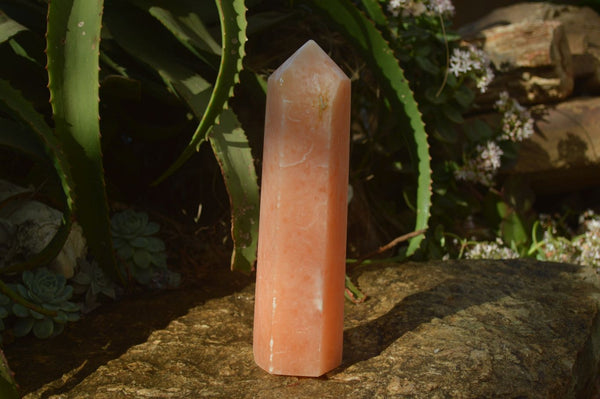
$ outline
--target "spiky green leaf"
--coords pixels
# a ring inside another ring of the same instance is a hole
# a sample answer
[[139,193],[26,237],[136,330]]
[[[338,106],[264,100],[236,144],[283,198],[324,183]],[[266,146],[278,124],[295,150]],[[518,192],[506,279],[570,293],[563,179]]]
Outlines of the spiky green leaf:
[[370,19],[376,23],[376,25],[384,25],[387,23],[387,19],[382,9],[381,10],[380,2],[376,0],[360,0],[367,13]]
[[218,66],[218,58],[221,53],[221,47],[213,37],[206,26],[202,19],[205,6],[196,1],[192,2],[177,2],[161,0],[132,0],[134,4],[145,10],[163,24],[180,43],[196,56],[211,66]]
[[31,157],[41,160],[48,161],[47,155],[43,145],[34,133],[23,125],[8,119],[0,117],[0,146],[8,147],[19,151]]
[[0,9],[0,43],[2,43],[9,39],[18,33],[27,29],[26,27],[20,24],[12,19],[8,16]]
[[0,397],[6,399],[18,399],[20,396],[18,392],[17,386],[12,373],[2,351],[0,349]]
[[229,195],[231,208],[231,224],[234,247],[231,260],[231,269],[249,273],[253,268],[256,258],[258,230],[259,204],[259,193],[256,174],[249,144],[243,130],[240,126],[235,114],[227,108],[220,116],[220,122],[214,126],[209,135],[210,142],[221,169]]
[[212,85],[196,72],[184,64],[178,61],[182,56],[173,47],[173,41],[169,41],[161,32],[154,29],[141,30],[131,24],[130,20],[141,20],[146,23],[143,18],[148,17],[137,10],[124,7],[111,7],[106,10],[105,23],[116,41],[124,50],[143,63],[157,72],[167,87],[182,98],[192,110],[200,110],[204,112],[209,102],[211,95]]
[[48,8],[47,40],[48,76],[56,135],[59,139],[69,162],[73,167],[72,172],[77,198],[76,215],[86,237],[90,250],[106,273],[116,279],[124,281],[120,273],[113,253],[109,222],[109,212],[104,177],[100,140],[98,93],[99,83],[98,79],[100,35],[103,6],[103,0],[66,0],[50,2]]
[[[415,230],[427,229],[431,204],[431,173],[429,149],[425,127],[417,103],[396,57],[393,51],[382,35],[368,18],[356,8],[351,0],[332,0],[328,1],[312,0],[311,4],[329,18],[350,40],[362,54],[373,70],[378,76],[388,99],[392,105],[408,139],[414,147],[413,152],[416,158],[418,175],[417,180],[416,219]],[[407,251],[407,255],[412,255],[419,247],[425,235],[419,235],[411,239]]]
[[26,100],[20,92],[12,87],[9,82],[0,79],[0,101],[4,103],[23,123],[27,124],[42,145],[47,156],[51,160],[60,179],[64,194],[63,223],[53,238],[43,250],[26,261],[3,268],[3,272],[12,273],[33,268],[50,261],[57,256],[64,245],[69,234],[72,222],[71,217],[74,201],[72,190],[74,185],[67,159],[62,153],[57,140],[52,131],[45,121],[42,115],[38,113],[30,102]]
[[[246,30],[247,24],[245,16],[246,9],[243,0],[224,1],[216,0],[221,24],[222,45],[221,58],[218,76],[208,104],[205,109],[192,108],[195,114],[201,118],[200,122],[190,141],[179,157],[175,161],[153,184],[159,183],[179,168],[197,149],[200,144],[206,139],[206,135],[227,104],[227,101],[232,94],[234,85],[239,81],[239,72],[242,68],[242,62],[245,52],[244,47],[246,40]],[[202,112],[201,117],[198,115]]]

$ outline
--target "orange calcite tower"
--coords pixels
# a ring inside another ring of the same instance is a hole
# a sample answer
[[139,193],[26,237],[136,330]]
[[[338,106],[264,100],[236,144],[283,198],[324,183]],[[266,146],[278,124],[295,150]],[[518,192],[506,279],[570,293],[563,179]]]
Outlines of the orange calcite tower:
[[347,193],[349,162],[350,104],[350,80],[313,40],[306,43],[270,76],[268,83],[262,177],[254,331],[254,358],[260,367],[273,374],[304,376],[319,376],[338,366],[342,360],[346,238],[347,222]]

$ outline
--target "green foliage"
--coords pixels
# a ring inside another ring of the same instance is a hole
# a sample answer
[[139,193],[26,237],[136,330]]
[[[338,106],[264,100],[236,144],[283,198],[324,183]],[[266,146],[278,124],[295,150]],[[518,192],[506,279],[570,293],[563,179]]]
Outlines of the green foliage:
[[17,399],[21,397],[19,394],[16,382],[7,362],[1,350],[0,353],[0,397],[4,399]]
[[[416,221],[415,230],[427,229],[430,214],[431,198],[431,175],[428,139],[418,106],[400,65],[392,50],[382,35],[375,27],[350,1],[344,0],[326,1],[312,1],[313,6],[325,13],[331,20],[335,22],[363,55],[373,70],[378,74],[379,82],[387,93],[387,98],[391,103],[406,139],[410,143],[417,174],[416,205]],[[418,248],[424,236],[420,235],[411,239],[406,255],[412,255]],[[364,2],[369,5],[370,13],[380,19],[380,13],[374,10],[377,5],[370,2]]]
[[[206,139],[206,134],[213,125],[219,115],[225,107],[228,99],[233,93],[233,87],[239,80],[238,74],[242,67],[242,59],[244,55],[244,45],[246,41],[245,31],[246,26],[244,1],[225,1],[217,0],[216,2],[221,23],[221,36],[222,42],[221,61],[218,76],[207,104],[196,108],[194,104],[190,104],[191,109],[201,120],[191,140],[180,156],[158,180],[159,182],[179,168],[197,149],[200,144]],[[182,35],[175,35],[179,40],[183,39]]]
[[[20,141],[21,147],[25,148],[27,152],[37,154],[45,164],[53,165],[58,174],[63,191],[62,199],[63,207],[63,223],[46,248],[31,258],[22,263],[9,265],[2,269],[2,273],[11,273],[28,269],[47,263],[56,257],[67,239],[72,223],[71,216],[74,200],[72,189],[74,185],[68,163],[61,149],[59,142],[54,135],[52,130],[45,121],[43,116],[36,111],[33,106],[19,91],[15,89],[6,81],[0,79],[0,100],[16,117],[19,122],[26,124],[26,126],[19,125],[15,122],[8,122],[14,126],[20,126],[18,132],[28,131],[26,138]],[[3,131],[0,136],[9,135],[16,131]],[[44,156],[40,151],[40,142],[43,146]],[[9,145],[14,148],[20,145]]]
[[[157,223],[149,221],[148,215],[143,212],[136,212],[129,209],[121,212],[114,214],[111,220],[111,231],[118,258],[136,280],[143,285],[149,285],[152,281],[160,278],[162,274],[171,276],[167,269],[167,259],[165,243],[154,235],[161,229]],[[173,282],[177,281],[175,276],[172,276]]]
[[[56,141],[48,143],[24,134],[22,124],[0,117],[0,122],[5,127],[0,134],[0,143],[39,158],[42,147],[51,154],[66,195],[65,227],[59,231],[51,251],[25,265],[13,266],[10,270],[15,271],[40,265],[58,251],[68,232],[71,209],[75,206],[75,213],[85,232],[91,251],[103,269],[114,279],[119,277],[112,249],[108,224],[108,205],[105,188],[98,118],[99,59],[106,63],[107,68],[126,76],[131,73],[145,83],[149,83],[147,74],[140,75],[135,60],[145,63],[147,69],[156,72],[168,90],[180,97],[199,120],[198,127],[181,155],[159,179],[163,179],[181,166],[200,146],[225,108],[242,66],[246,36],[245,6],[243,1],[216,2],[216,6],[192,1],[168,2],[157,0],[133,0],[117,3],[89,2],[72,0],[67,2],[51,2],[48,9],[47,40],[48,76]],[[0,20],[0,40],[10,42],[13,49],[21,48],[20,54],[32,60],[40,58],[21,45],[20,32],[29,31],[25,25],[3,14]],[[244,235],[246,239],[238,246],[239,233],[234,241],[238,256],[233,257],[232,268],[250,272],[255,258],[256,232],[255,228]],[[232,162],[226,156],[218,162],[230,176],[238,175],[234,180],[243,181],[248,190],[258,191],[252,157],[246,157],[247,163]],[[258,196],[239,197],[235,188],[231,192],[232,208],[246,209],[245,213],[233,213],[232,223],[236,232],[235,225],[250,226],[249,220],[258,218]],[[14,97],[18,92],[5,83],[0,89],[0,97]],[[221,28],[221,46],[212,35],[211,24],[219,24]],[[25,100],[11,108],[13,112],[20,112],[22,107],[34,108]],[[249,146],[238,124],[234,134]],[[164,31],[152,28],[152,20],[164,27]],[[24,114],[23,122],[31,124],[29,116]],[[218,71],[213,82],[211,69]],[[45,135],[52,130],[43,125]],[[102,16],[106,25],[101,31]],[[35,25],[31,32],[41,29]],[[203,63],[208,69],[198,68]],[[36,18],[25,19],[29,23]]]
[[32,271],[24,271],[22,275],[22,284],[16,284],[12,286],[13,290],[26,300],[46,310],[56,312],[56,316],[48,316],[19,303],[14,303],[12,307],[13,314],[18,318],[13,327],[14,335],[19,336],[24,336],[31,332],[38,338],[48,338],[61,332],[64,328],[65,322],[79,320],[79,306],[69,301],[73,294],[73,287],[67,284],[65,277],[52,272],[43,267]]
[[[239,73],[242,68],[242,60],[245,54],[246,30],[245,7],[243,1],[216,1],[216,8],[221,30],[221,44],[220,48],[210,33],[206,23],[209,7],[205,4],[188,1],[170,4],[158,1],[144,1],[138,0],[131,3],[147,12],[170,33],[172,38],[157,30],[143,31],[129,23],[133,19],[146,21],[148,16],[140,14],[139,10],[125,5],[107,8],[105,15],[106,26],[118,44],[131,55],[156,71],[167,87],[184,101],[199,122],[190,140],[180,155],[153,184],[158,184],[179,169],[199,148],[209,137],[216,158],[221,168],[230,197],[234,246],[231,269],[251,272],[256,257],[257,227],[251,222],[258,219],[258,188],[254,163],[245,134],[237,122],[237,117],[227,106],[228,99],[232,96],[234,85],[239,82]],[[204,64],[210,69],[218,67],[217,75],[213,83],[204,77],[191,62],[181,63],[176,60],[188,56],[177,50],[174,42],[179,43],[195,57],[195,62]],[[242,158],[228,156],[229,151],[236,153],[239,148],[245,148]],[[223,139],[226,135],[235,139],[235,147]],[[224,125],[231,130],[223,130]]]
[[239,271],[249,272],[253,269],[253,265],[257,249],[259,201],[259,194],[254,167],[247,167],[253,164],[252,155],[246,138],[240,126],[234,113],[229,110],[224,110],[220,117],[220,121],[208,136],[216,157],[220,165],[230,198],[232,221],[232,234],[234,245],[231,262],[232,267]]
[[108,204],[105,189],[100,139],[98,99],[98,79],[101,23],[102,21],[103,1],[70,0],[70,1],[50,2],[48,7],[47,42],[48,73],[50,96],[55,125],[55,134],[59,140],[70,165],[74,183],[73,189],[77,199],[75,212],[87,238],[90,250],[109,275],[116,279],[121,279],[113,254],[108,219]]

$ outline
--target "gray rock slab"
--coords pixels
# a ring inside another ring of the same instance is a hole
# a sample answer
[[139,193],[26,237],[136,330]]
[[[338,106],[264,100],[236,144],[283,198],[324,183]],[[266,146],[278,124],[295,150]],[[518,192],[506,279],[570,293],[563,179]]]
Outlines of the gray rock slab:
[[[145,343],[133,347],[119,357],[100,367],[68,392],[49,396],[53,398],[278,398],[493,398],[564,398],[587,397],[593,392],[600,358],[600,321],[598,315],[600,285],[595,271],[590,268],[525,260],[504,261],[456,261],[373,265],[354,271],[352,275],[369,299],[361,304],[347,303],[343,365],[320,378],[304,378],[269,375],[253,363],[252,352],[253,286],[229,296],[209,301],[174,320],[164,329],[153,332]],[[25,398],[48,397],[43,388]]]

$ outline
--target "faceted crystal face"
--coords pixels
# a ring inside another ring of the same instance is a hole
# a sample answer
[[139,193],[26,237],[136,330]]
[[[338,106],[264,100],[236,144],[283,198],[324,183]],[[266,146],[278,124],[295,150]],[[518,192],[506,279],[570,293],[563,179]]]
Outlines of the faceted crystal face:
[[268,87],[263,164],[255,313],[254,348],[256,362],[267,371],[276,374],[318,376],[337,366],[341,360],[342,349],[346,230],[346,204],[348,172],[350,111],[350,81],[341,70],[314,41],[309,41],[276,70],[269,79]]

